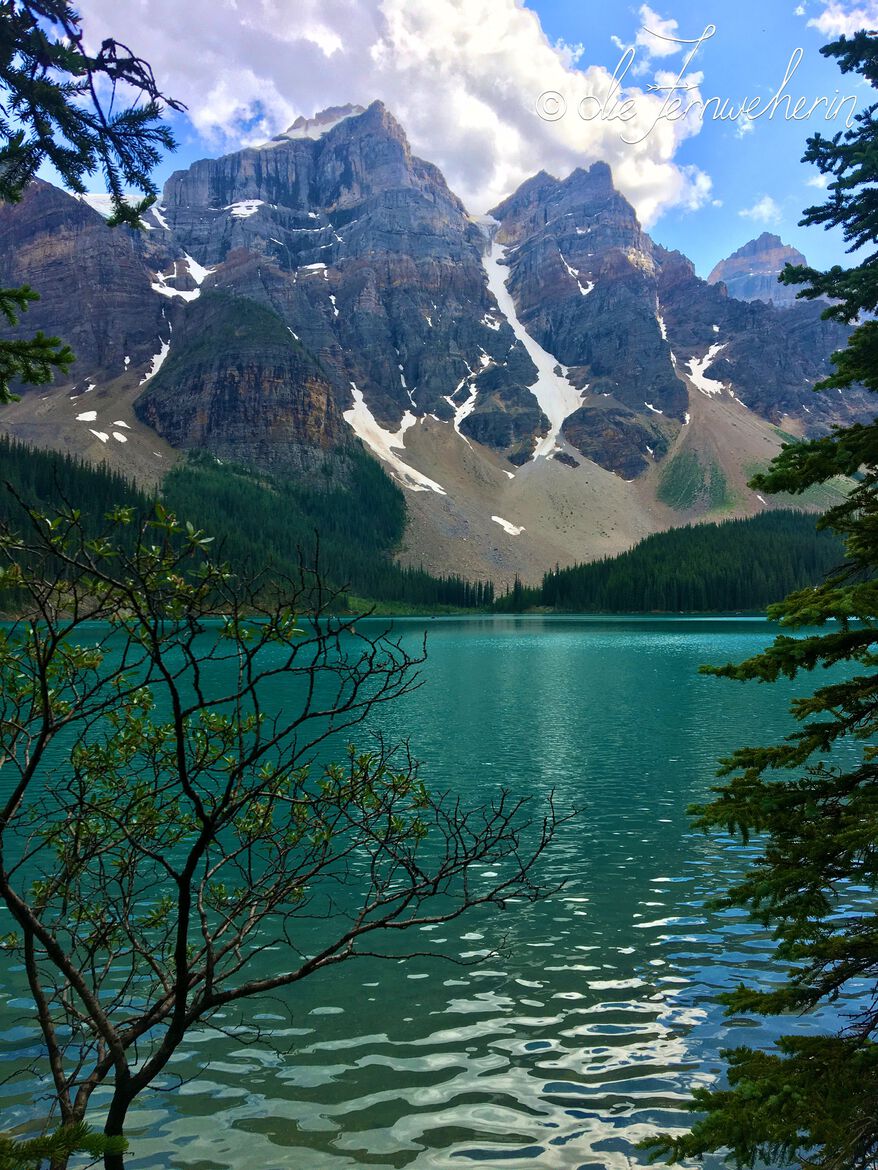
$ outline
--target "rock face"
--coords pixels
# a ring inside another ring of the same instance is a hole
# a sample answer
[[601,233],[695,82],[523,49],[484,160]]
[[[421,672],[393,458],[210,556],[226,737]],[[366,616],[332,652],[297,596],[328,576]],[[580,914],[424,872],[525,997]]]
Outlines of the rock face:
[[292,338],[281,320],[267,308],[221,292],[208,292],[192,306],[181,323],[166,361],[138,405],[140,416],[175,447],[185,449],[207,448],[219,457],[270,468],[308,470],[320,465],[327,453],[344,446],[349,436],[333,397],[332,388],[317,360]]
[[806,257],[796,249],[783,243],[779,236],[765,232],[756,239],[749,241],[726,259],[718,263],[707,278],[708,284],[713,285],[721,281],[725,284],[730,296],[743,301],[762,301],[773,304],[777,307],[789,307],[796,304],[797,287],[778,284],[778,276],[787,263],[794,265],[806,265]]
[[508,245],[509,287],[526,330],[568,371],[568,379],[580,392],[580,406],[565,418],[560,435],[581,453],[630,480],[646,469],[653,458],[660,458],[684,418],[688,399],[686,387],[677,377],[659,319],[655,246],[641,228],[631,205],[615,190],[609,166],[596,162],[588,172],[578,169],[562,182],[541,173],[491,212],[499,222],[497,240]]
[[8,336],[28,337],[38,330],[61,337],[77,355],[70,376],[74,385],[120,375],[127,364],[142,365],[159,349],[158,338],[168,330],[164,318],[165,304],[150,291],[151,274],[132,233],[124,229],[108,230],[99,212],[38,179],[28,187],[20,204],[0,204],[0,280],[5,287],[29,284],[40,296]]
[[[471,218],[436,168],[412,155],[404,131],[378,101],[367,108],[338,107],[297,123],[271,141],[174,172],[140,234],[107,227],[94,205],[35,182],[20,205],[0,207],[0,263],[5,284],[31,283],[43,296],[17,330],[62,335],[78,353],[69,395],[93,382],[110,395],[121,385],[140,418],[176,449],[202,448],[258,466],[307,473],[320,465],[343,469],[345,450],[357,434],[410,488],[444,495],[441,459],[430,464],[424,453],[440,422],[458,452],[474,444],[500,479],[535,459],[553,462],[558,475],[577,475],[585,459],[626,482],[645,475],[689,435],[693,403],[712,399],[812,434],[872,412],[867,394],[811,395],[810,387],[828,372],[828,355],[846,342],[846,329],[820,320],[820,306],[803,302],[786,309],[730,295],[735,281],[801,257],[767,234],[726,261],[722,280],[700,281],[686,257],[665,251],[648,237],[602,162],[560,181],[541,171],[481,220]],[[80,411],[73,419],[101,444],[100,429]],[[408,452],[415,449],[424,466],[412,475]]]
[[802,301],[783,311],[757,300],[748,303],[729,296],[723,281],[712,285],[696,277],[692,263],[679,253],[656,249],[659,271],[658,288],[668,339],[682,369],[688,373],[695,369],[697,380],[705,381],[704,392],[732,394],[754,412],[776,424],[792,416],[807,434],[824,434],[835,422],[871,417],[875,409],[868,392],[854,389],[845,393],[813,394],[812,386],[831,372],[830,354],[845,345],[850,330],[836,322],[821,320],[822,304]]

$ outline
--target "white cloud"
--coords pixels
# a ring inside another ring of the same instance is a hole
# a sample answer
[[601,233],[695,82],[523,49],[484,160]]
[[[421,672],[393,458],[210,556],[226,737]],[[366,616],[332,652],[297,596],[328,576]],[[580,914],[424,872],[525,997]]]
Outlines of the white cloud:
[[559,38],[555,43],[554,48],[566,68],[571,69],[577,66],[585,53],[585,45],[580,42],[571,44]]
[[807,22],[808,26],[816,28],[822,35],[833,38],[843,35],[849,36],[863,28],[873,30],[878,28],[878,0],[866,0],[853,4],[839,0],[822,0],[824,7],[821,13]]
[[735,128],[734,132],[736,137],[740,139],[754,131],[755,127],[754,121],[745,114],[741,114],[735,121]]
[[806,10],[803,5],[799,4],[794,11],[794,15],[801,17],[806,14]]
[[[703,172],[674,161],[682,141],[701,131],[701,119],[657,120],[666,95],[630,88],[632,121],[598,116],[587,122],[577,113],[581,100],[590,98],[589,110],[608,100],[614,85],[610,70],[578,62],[580,46],[553,45],[544,34],[536,14],[516,0],[257,0],[130,0],[83,0],[78,6],[92,44],[113,34],[151,62],[162,89],[187,104],[192,125],[212,151],[228,150],[272,136],[296,119],[331,105],[382,99],[404,126],[416,153],[437,164],[471,210],[480,213],[500,200],[541,167],[559,176],[600,159],[610,163],[618,185],[648,226],[668,207],[698,207],[707,199],[711,182]],[[566,100],[567,113],[555,123],[542,120],[535,112],[538,97],[555,90]],[[659,29],[675,22],[659,21]]]
[[635,45],[643,48],[652,57],[664,57],[673,55],[679,52],[683,46],[679,42],[678,22],[674,19],[663,19],[647,5],[643,4],[639,10],[640,27],[636,35]]
[[828,175],[822,174],[818,174],[806,180],[806,185],[810,187],[816,188],[824,191],[828,186],[830,179]]
[[778,224],[782,218],[781,208],[771,196],[765,195],[749,208],[740,210],[737,215],[757,222],[767,224]]

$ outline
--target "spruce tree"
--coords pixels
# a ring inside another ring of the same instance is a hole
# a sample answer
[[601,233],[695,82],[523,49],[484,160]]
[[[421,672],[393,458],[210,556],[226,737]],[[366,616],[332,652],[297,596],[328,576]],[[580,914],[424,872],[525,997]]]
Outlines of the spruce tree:
[[[724,897],[724,905],[747,907],[755,919],[774,927],[778,960],[786,966],[786,980],[767,991],[743,986],[723,999],[730,1011],[776,1015],[805,1012],[832,1002],[838,1006],[839,1030],[785,1036],[769,1051],[738,1048],[728,1053],[728,1087],[696,1090],[694,1107],[705,1114],[682,1139],[664,1135],[651,1143],[655,1156],[690,1157],[722,1149],[739,1165],[792,1163],[818,1170],[857,1170],[874,1167],[878,1156],[878,909],[874,898],[878,881],[878,582],[878,421],[837,429],[827,437],[785,447],[769,469],[753,483],[761,490],[799,492],[838,473],[860,477],[846,501],[831,510],[821,522],[844,537],[847,563],[817,588],[795,592],[769,610],[770,616],[804,636],[780,635],[766,651],[747,661],[709,671],[728,678],[768,682],[824,667],[841,667],[810,695],[791,704],[800,727],[779,745],[740,749],[722,765],[725,781],[711,801],[697,810],[697,822],[707,830],[729,830],[744,839],[760,833],[763,850],[749,871]],[[878,133],[875,103],[858,114],[854,128],[831,138],[811,137],[804,157],[831,178],[826,204],[808,209],[802,223],[841,227],[858,263],[825,271],[787,267],[784,283],[805,283],[804,297],[831,297],[824,315],[857,324],[846,349],[834,355],[835,372],[817,388],[844,388],[857,383],[878,391],[878,322],[864,315],[878,312]],[[874,88],[878,74],[878,35],[862,32],[823,48],[845,73],[860,73]]]

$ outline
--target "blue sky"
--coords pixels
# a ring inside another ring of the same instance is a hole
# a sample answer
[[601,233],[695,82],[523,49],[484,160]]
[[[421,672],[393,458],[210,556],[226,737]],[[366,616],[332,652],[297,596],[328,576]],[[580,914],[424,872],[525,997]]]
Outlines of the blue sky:
[[[786,119],[787,104],[780,103],[775,116],[763,116],[742,132],[746,118],[725,123],[712,117],[714,105],[699,134],[685,140],[675,157],[679,163],[696,165],[712,178],[712,200],[699,210],[671,209],[652,227],[652,234],[664,245],[686,252],[704,274],[716,261],[759,232],[769,229],[807,254],[809,261],[822,267],[844,259],[844,244],[839,234],[796,226],[804,208],[823,199],[820,190],[807,184],[819,175],[815,168],[800,163],[807,137],[818,131],[828,136],[843,128],[851,105],[849,101],[837,117],[828,119],[826,105],[801,120]],[[702,96],[728,98],[730,111],[747,98],[764,97],[766,104],[780,88],[790,65],[802,50],[801,60],[785,92],[809,98],[800,113],[810,113],[815,98],[855,96],[859,110],[873,98],[872,90],[841,74],[833,61],[819,54],[828,37],[817,27],[807,25],[827,7],[818,3],[796,5],[792,0],[735,0],[734,4],[677,3],[667,7],[652,5],[658,14],[674,15],[678,37],[697,39],[712,22],[717,32],[699,49],[693,66],[703,72]],[[635,6],[596,3],[591,0],[531,0],[549,39],[582,42],[588,57],[614,69],[621,55],[612,38],[634,40],[634,27],[641,25]],[[864,6],[845,5],[846,14]],[[751,217],[739,213],[759,207]]]
[[[560,176],[600,158],[611,163],[616,181],[658,243],[686,252],[705,276],[715,262],[764,230],[775,231],[820,267],[844,260],[843,241],[819,228],[797,228],[803,208],[822,199],[814,170],[799,163],[809,133],[842,130],[852,102],[827,121],[826,102],[852,97],[861,110],[875,94],[855,77],[843,77],[818,49],[840,32],[878,25],[878,0],[736,0],[735,4],[671,0],[646,4],[596,0],[368,0],[190,0],[125,0],[80,0],[85,29],[95,39],[114,34],[150,61],[164,90],[187,103],[190,115],[175,121],[181,149],[158,169],[159,180],[190,161],[263,139],[329,105],[382,99],[402,122],[417,153],[437,164],[473,212],[484,212],[541,167]],[[805,114],[824,99],[811,116],[793,120],[782,102],[773,114],[722,121],[712,115],[725,100],[727,113],[739,112],[742,102],[759,98],[765,110],[793,63],[797,67],[785,90]],[[686,119],[662,111],[668,91],[649,87],[674,85],[690,49],[677,41],[698,41],[709,24],[716,30],[697,50],[684,73],[685,103],[708,102],[706,118],[697,104]],[[628,48],[630,63],[615,101],[630,100],[631,122],[613,116],[613,75]]]

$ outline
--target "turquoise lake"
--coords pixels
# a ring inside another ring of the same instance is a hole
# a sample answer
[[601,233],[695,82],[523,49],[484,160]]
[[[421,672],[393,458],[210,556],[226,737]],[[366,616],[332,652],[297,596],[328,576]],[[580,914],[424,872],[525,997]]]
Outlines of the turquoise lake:
[[[757,851],[692,830],[685,808],[708,794],[718,757],[745,743],[769,742],[792,729],[787,700],[810,684],[758,686],[700,676],[698,666],[748,657],[777,632],[761,618],[511,618],[398,619],[394,626],[414,645],[427,631],[429,651],[421,688],[380,711],[371,726],[391,739],[409,739],[428,785],[480,803],[502,786],[538,800],[553,790],[559,807],[581,810],[560,830],[541,872],[545,880],[566,885],[544,903],[518,903],[423,933],[414,949],[437,947],[466,958],[498,946],[501,956],[474,968],[422,957],[402,962],[354,961],[252,1007],[252,1021],[273,1033],[274,1048],[254,1044],[239,1014],[220,1020],[224,1034],[206,1028],[190,1035],[159,1090],[144,1095],[129,1116],[130,1170],[341,1170],[356,1167],[462,1170],[471,1165],[619,1170],[644,1159],[632,1147],[648,1133],[686,1125],[685,1101],[691,1088],[721,1076],[720,1048],[769,1043],[780,1027],[748,1018],[725,1019],[713,997],[742,980],[772,981],[771,940],[741,914],[710,912],[705,906]],[[9,1072],[34,1039],[20,1018],[27,1002],[6,994],[0,1006],[0,1064]],[[26,1117],[36,1090],[18,1080],[0,1088],[6,1118]],[[783,1031],[815,1028],[814,1018],[784,1020]]]

